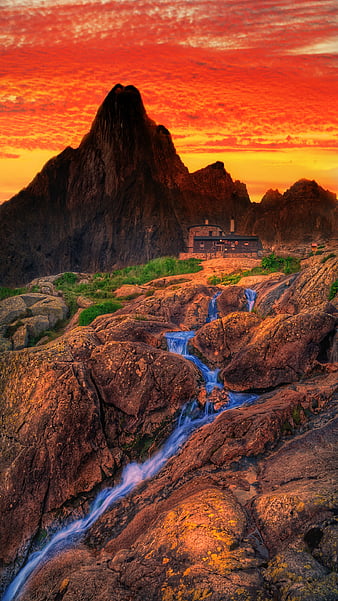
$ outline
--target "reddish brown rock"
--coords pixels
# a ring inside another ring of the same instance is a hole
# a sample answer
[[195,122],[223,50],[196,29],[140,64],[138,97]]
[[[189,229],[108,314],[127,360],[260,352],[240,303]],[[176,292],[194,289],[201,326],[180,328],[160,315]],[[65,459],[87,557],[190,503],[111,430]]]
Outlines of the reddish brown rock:
[[232,390],[238,390],[259,389],[273,387],[284,383],[297,381],[303,374],[308,372],[313,368],[320,351],[320,344],[330,332],[334,331],[336,321],[334,317],[325,313],[303,313],[294,316],[282,315],[272,318],[265,319],[256,329],[247,346],[234,356],[231,361],[221,372],[221,377],[225,385]]
[[248,311],[248,303],[247,299],[245,295],[245,288],[241,286],[227,286],[222,292],[217,301],[217,306],[219,317],[223,317],[231,313],[239,311]]
[[163,321],[160,317],[156,317],[152,315],[138,314],[140,315],[113,315],[108,316],[104,315],[97,318],[93,324],[97,335],[102,342],[108,341],[121,341],[142,342],[155,347],[163,346],[163,334],[167,331],[173,331],[178,330],[178,326],[173,323]]
[[132,303],[116,312],[115,315],[120,315],[130,313],[144,314],[144,315],[160,317],[167,322],[171,322],[184,329],[196,329],[200,327],[205,323],[208,313],[209,302],[217,290],[215,287],[209,287],[199,284],[189,284],[181,288],[157,291],[153,296],[141,301]]
[[[328,525],[334,518],[334,424],[333,396],[337,387],[336,371],[313,379],[300,385],[289,386],[263,396],[258,404],[224,413],[213,423],[194,433],[181,452],[169,462],[159,475],[103,515],[78,549],[69,550],[48,562],[31,580],[22,597],[23,601],[47,601],[51,596],[68,601],[75,599],[109,601],[112,594],[115,601],[171,600],[181,598],[190,601],[210,598],[219,601],[266,600],[286,599],[288,591],[303,601],[324,601],[326,590],[329,600],[334,599],[335,578],[331,571],[333,534]],[[308,535],[314,522],[323,533],[323,555],[316,554],[317,546],[308,547],[315,538]],[[311,582],[312,598],[305,595]]]
[[[173,354],[150,348],[144,344],[111,342],[97,348],[92,354],[90,361],[92,377],[104,403],[105,428],[108,444],[122,445],[134,439],[129,435],[136,433],[152,436],[164,421],[169,425],[180,407],[190,399],[197,388],[198,371],[190,362],[185,359]],[[111,408],[118,409],[122,414],[111,412]],[[123,418],[123,424],[117,425]]]
[[199,353],[213,366],[223,366],[230,362],[233,357],[249,343],[253,335],[254,331],[262,321],[255,313],[241,312],[229,314],[225,317],[206,324],[200,328],[194,337],[189,342],[194,351]]
[[271,276],[267,281],[263,281],[255,285],[257,296],[255,304],[255,311],[263,317],[271,316],[281,312],[293,314],[298,313],[296,304],[293,305],[289,304],[289,311],[280,311],[282,304],[282,299],[287,295],[293,296],[290,292],[293,283],[297,278],[299,274],[284,275],[276,274],[275,277]]
[[0,374],[1,396],[4,408],[1,445],[1,483],[2,495],[0,501],[2,519],[0,527],[2,561],[9,562],[38,529],[43,515],[47,524],[53,519],[55,512],[72,498],[89,492],[106,477],[112,475],[120,465],[124,453],[135,459],[151,445],[156,447],[167,435],[175,415],[183,403],[196,395],[199,375],[194,366],[180,357],[137,343],[107,343],[103,345],[92,327],[75,329],[56,342],[40,350],[34,349],[2,355]]
[[276,308],[276,313],[290,313],[320,310],[328,303],[329,294],[332,283],[338,278],[338,258],[334,256],[325,260],[325,257],[315,257],[303,263],[306,268],[301,271],[278,301]]

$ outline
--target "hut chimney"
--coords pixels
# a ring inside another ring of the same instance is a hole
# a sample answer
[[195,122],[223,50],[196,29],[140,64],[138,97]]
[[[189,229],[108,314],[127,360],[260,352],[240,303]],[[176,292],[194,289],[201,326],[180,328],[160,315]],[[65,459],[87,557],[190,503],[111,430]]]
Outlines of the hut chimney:
[[205,225],[208,225],[209,224],[209,220],[207,219],[205,219]]
[[230,222],[230,233],[234,233],[235,231],[235,221],[234,217],[231,217]]

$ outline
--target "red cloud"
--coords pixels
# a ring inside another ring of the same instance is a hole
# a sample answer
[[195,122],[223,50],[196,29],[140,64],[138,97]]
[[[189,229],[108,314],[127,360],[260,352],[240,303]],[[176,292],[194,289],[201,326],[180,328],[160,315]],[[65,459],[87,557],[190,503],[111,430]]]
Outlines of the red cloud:
[[317,51],[329,47],[337,32],[334,20],[335,7],[333,1],[283,0],[206,0],[195,3],[172,0],[111,1],[106,3],[88,0],[33,2],[27,0],[25,10],[8,3],[2,9],[2,63],[0,86],[0,148],[44,148],[56,151],[69,144],[76,146],[87,131],[99,105],[108,91],[116,82],[131,83],[141,90],[147,110],[156,121],[165,124],[172,132],[180,152],[255,149],[260,151],[296,147],[332,148],[334,137],[337,133],[337,104],[338,88],[333,55]]

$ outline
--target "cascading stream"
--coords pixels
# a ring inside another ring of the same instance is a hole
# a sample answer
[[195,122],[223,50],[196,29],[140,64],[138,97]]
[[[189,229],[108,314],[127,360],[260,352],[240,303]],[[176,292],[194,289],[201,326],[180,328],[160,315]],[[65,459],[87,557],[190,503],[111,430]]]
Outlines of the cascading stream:
[[[33,572],[58,553],[78,541],[113,503],[123,498],[129,493],[141,482],[155,476],[170,458],[176,454],[193,431],[202,426],[213,421],[219,414],[228,409],[252,402],[256,399],[258,395],[229,392],[229,402],[215,413],[212,403],[207,402],[202,410],[196,401],[189,403],[183,407],[175,429],[161,449],[143,463],[130,463],[123,470],[120,483],[112,488],[106,488],[98,494],[86,516],[71,523],[55,534],[51,539],[40,551],[34,552],[5,591],[2,601],[13,601],[22,590]],[[218,370],[212,371],[195,356],[187,354],[187,341],[194,336],[195,331],[166,332],[166,337],[169,351],[179,354],[191,361],[201,370],[208,394],[215,387],[223,388],[217,380]],[[217,314],[216,302],[209,313]]]
[[253,310],[255,303],[257,295],[257,293],[255,290],[247,288],[246,290],[245,288],[245,295],[247,299],[248,307],[248,311],[250,312]]
[[217,319],[218,317],[217,303],[217,299],[223,291],[218,291],[213,297],[210,302],[209,304],[208,311],[208,315],[206,320],[207,324]]

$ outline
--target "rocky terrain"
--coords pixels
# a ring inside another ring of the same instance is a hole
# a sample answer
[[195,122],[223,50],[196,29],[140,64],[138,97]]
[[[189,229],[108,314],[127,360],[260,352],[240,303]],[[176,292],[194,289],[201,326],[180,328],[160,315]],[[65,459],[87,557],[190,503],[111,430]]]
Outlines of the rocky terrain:
[[[90,505],[99,491],[119,483],[124,466],[151,458],[169,437],[182,407],[197,398],[201,408],[207,401],[201,373],[188,358],[168,352],[165,332],[195,330],[188,348],[211,368],[218,367],[224,390],[216,387],[209,397],[218,409],[229,402],[229,389],[259,395],[255,402],[221,411],[187,440],[154,477],[139,483],[131,492],[110,506],[83,536],[51,556],[31,577],[17,598],[21,601],[73,600],[128,601],[334,601],[338,597],[337,560],[337,480],[336,461],[338,379],[337,342],[338,295],[328,300],[331,285],[338,277],[338,258],[313,257],[304,262],[300,274],[257,276],[251,286],[258,292],[254,312],[248,313],[244,279],[235,286],[209,286],[198,272],[188,281],[155,288],[152,297],[142,293],[113,314],[99,316],[87,327],[72,327],[60,338],[43,346],[19,350],[7,350],[0,354],[0,394],[2,400],[0,534],[2,588],[8,583],[34,550],[41,549],[57,530],[88,513]],[[209,304],[217,291],[219,318],[206,324]]]
[[99,109],[90,131],[77,149],[69,147],[48,162],[29,185],[0,207],[0,285],[22,285],[37,277],[68,271],[91,272],[109,270],[116,266],[145,262],[154,257],[176,254],[185,250],[189,226],[208,219],[229,232],[230,218],[234,217],[238,234],[258,234],[266,247],[290,244],[309,247],[312,241],[330,241],[337,236],[338,226],[337,200],[334,194],[321,188],[317,183],[301,179],[283,195],[269,191],[260,204],[251,203],[245,184],[233,180],[219,161],[193,173],[189,172],[176,152],[169,131],[162,125],[158,125],[147,116],[139,91],[134,87],[117,84],[110,92]]

